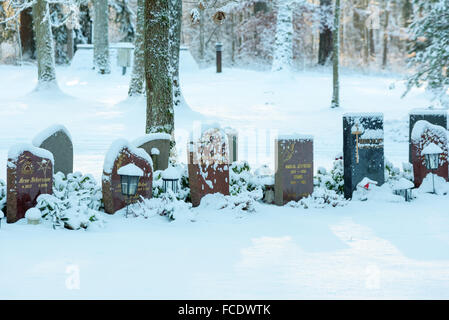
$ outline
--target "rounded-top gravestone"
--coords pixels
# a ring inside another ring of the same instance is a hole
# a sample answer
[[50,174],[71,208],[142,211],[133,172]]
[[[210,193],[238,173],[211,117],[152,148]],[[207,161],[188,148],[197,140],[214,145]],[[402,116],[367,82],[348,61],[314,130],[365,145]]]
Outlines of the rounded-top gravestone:
[[150,133],[152,134],[147,134],[133,141],[132,143],[135,147],[144,149],[151,157],[153,161],[153,169],[154,171],[167,169],[169,160],[171,135],[165,133]]
[[189,181],[192,204],[195,207],[199,205],[202,198],[207,194],[220,193],[225,195],[229,195],[229,162],[227,136],[220,128],[205,128],[202,132],[200,138],[194,141],[190,141],[188,145],[188,167]]
[[118,139],[110,147],[106,155],[103,168],[102,184],[103,200],[106,213],[112,214],[126,206],[127,202],[125,196],[122,194],[120,176],[118,172],[121,168],[129,164],[133,164],[143,172],[138,184],[137,194],[129,199],[129,203],[134,203],[142,197],[148,199],[152,197],[152,188],[153,166],[151,158],[145,150],[134,146],[126,140],[122,139]]
[[66,175],[73,172],[73,146],[70,134],[66,128],[62,125],[54,125],[39,133],[33,140],[32,143],[36,147],[48,150],[53,154],[54,158],[54,173],[61,172]]
[[27,210],[35,206],[37,202],[37,197],[41,194],[52,194],[53,172],[53,155],[47,150],[35,147],[29,144],[20,144],[12,146],[8,152],[7,173],[7,223],[13,223],[20,219],[24,218]]

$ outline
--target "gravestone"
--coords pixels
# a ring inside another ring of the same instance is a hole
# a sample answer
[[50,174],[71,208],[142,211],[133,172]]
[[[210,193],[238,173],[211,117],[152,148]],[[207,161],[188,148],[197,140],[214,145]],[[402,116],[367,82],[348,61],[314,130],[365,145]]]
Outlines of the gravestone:
[[384,182],[384,142],[383,119],[383,114],[379,113],[350,113],[343,116],[343,147],[344,177],[344,192],[345,198],[351,198],[353,192],[356,188],[358,183],[365,177],[377,182],[380,187]]
[[168,168],[170,150],[170,146],[171,136],[166,133],[150,133],[152,134],[147,134],[133,141],[132,143],[135,147],[144,149],[151,157],[153,162],[153,171],[164,170]]
[[137,148],[127,141],[123,139],[119,139],[114,142],[109,149],[106,155],[103,168],[102,185],[103,200],[105,208],[105,212],[112,214],[125,207],[127,203],[127,199],[122,195],[121,188],[120,176],[117,171],[122,167],[131,163],[135,165],[143,171],[143,175],[139,180],[137,194],[129,199],[129,203],[137,202],[142,197],[148,199],[152,197],[152,180],[153,176],[152,161],[149,155],[142,148]]
[[219,193],[229,196],[229,166],[228,147],[226,134],[218,128],[210,128],[203,131],[200,139],[196,141],[190,141],[188,147],[188,165],[189,181],[192,204],[195,207],[199,205],[203,196],[208,194]]
[[291,135],[293,136],[281,136],[275,140],[275,184],[274,188],[275,192],[275,204],[280,206],[292,201],[298,201],[303,198],[308,196],[313,193],[313,138],[309,136]]
[[411,135],[411,152],[415,186],[419,187],[426,176],[431,171],[426,168],[425,158],[421,153],[424,148],[431,143],[435,143],[444,152],[440,155],[439,168],[433,172],[447,180],[448,180],[448,143],[446,130],[443,126],[434,125],[427,121],[423,120],[418,120],[414,126]]
[[412,163],[412,143],[411,139],[413,127],[417,121],[424,120],[434,125],[440,126],[447,129],[447,110],[423,109],[413,109],[409,114],[409,162]]
[[32,144],[39,148],[45,149],[49,151],[53,154],[54,160],[54,173],[61,172],[66,175],[73,172],[73,146],[72,142],[71,137],[67,129],[62,125],[55,125],[46,129],[41,132],[33,139]]
[[37,202],[37,197],[41,194],[52,194],[53,172],[53,156],[49,151],[35,147],[29,144],[19,144],[10,148],[8,153],[7,172],[7,223],[13,223],[20,219],[24,218],[27,210],[35,206]]
[[231,164],[238,161],[238,133],[237,131],[229,127],[224,129],[228,139],[229,150],[229,154],[230,164]]

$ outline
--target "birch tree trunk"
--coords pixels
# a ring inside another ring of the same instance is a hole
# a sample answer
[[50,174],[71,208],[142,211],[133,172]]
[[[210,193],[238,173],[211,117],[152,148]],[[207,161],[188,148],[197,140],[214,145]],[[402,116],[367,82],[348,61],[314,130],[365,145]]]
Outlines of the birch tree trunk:
[[101,74],[106,74],[110,73],[109,49],[108,32],[108,0],[94,0],[94,64],[94,68]]
[[169,17],[169,4],[167,0],[145,0],[145,72],[147,103],[146,126],[146,133],[163,132],[172,134],[174,130],[173,96],[172,91],[173,87],[170,70],[169,37],[170,20]]
[[46,0],[37,0],[32,9],[36,48],[38,69],[38,81],[37,90],[55,87],[57,87],[55,68],[55,63],[53,39],[50,22],[49,13],[49,7]]
[[144,70],[145,66],[145,41],[144,37],[145,27],[145,0],[138,0],[137,4],[136,23],[136,28],[135,43],[133,68],[129,87],[128,96],[137,96],[141,95],[145,93],[144,82],[145,74]]
[[335,0],[334,24],[333,37],[333,95],[331,104],[331,108],[338,108],[340,105],[339,91],[340,87],[339,80],[339,58],[340,50],[339,46],[340,46],[339,42],[340,34],[339,36],[340,22],[340,0]]
[[182,93],[181,92],[179,78],[179,66],[181,34],[182,14],[182,0],[170,0],[170,52],[171,56],[170,67],[172,75],[173,87],[173,100],[174,106],[180,105]]

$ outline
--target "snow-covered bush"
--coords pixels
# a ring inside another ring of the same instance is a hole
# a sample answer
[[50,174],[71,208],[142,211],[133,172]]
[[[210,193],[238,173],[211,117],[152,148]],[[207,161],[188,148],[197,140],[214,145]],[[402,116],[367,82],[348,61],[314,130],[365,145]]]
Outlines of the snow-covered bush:
[[302,207],[305,209],[312,208],[340,207],[347,205],[349,201],[345,199],[343,195],[338,193],[334,190],[326,189],[327,188],[317,187],[314,191],[309,197],[302,199],[298,201],[291,201],[285,206],[297,208]]
[[103,208],[101,187],[90,174],[83,175],[79,172],[67,175],[67,178],[63,173],[59,172],[54,175],[53,184],[53,195],[47,194],[41,194],[37,199],[37,203],[35,207],[40,210],[44,219],[52,222],[54,228],[64,228],[72,229],[87,228],[91,222],[102,220],[99,211]]
[[404,178],[413,182],[414,181],[413,172],[413,167],[410,163],[406,162],[405,161],[402,165],[402,172],[399,167],[394,167],[394,166],[390,161],[386,160],[385,161],[385,182],[390,184],[390,185],[395,182],[402,178]]
[[239,162],[235,162],[230,165],[230,195],[237,195],[242,193],[251,192],[257,190],[263,191],[264,187],[264,181],[256,174],[251,173],[251,169],[249,163],[245,161],[241,161]]
[[344,170],[343,159],[341,155],[338,155],[333,162],[333,168],[329,171],[322,167],[318,168],[316,176],[314,178],[314,184],[315,188],[321,188],[334,191],[338,194],[344,194]]
[[0,212],[5,207],[7,198],[6,197],[6,183],[2,180],[0,178]]
[[256,212],[257,202],[262,199],[263,195],[262,189],[254,189],[256,190],[242,192],[236,195],[230,195],[226,196],[222,194],[218,193],[213,194],[209,194],[203,197],[199,206],[204,208],[206,207],[215,210],[229,209],[234,210],[240,210],[250,212]]
[[132,216],[137,217],[142,216],[140,217],[148,218],[155,215],[166,216],[170,220],[175,220],[178,213],[179,214],[184,214],[191,208],[192,204],[178,199],[177,196],[171,190],[165,193],[161,193],[158,198],[145,199],[141,198],[141,201],[131,204],[128,208],[128,217]]

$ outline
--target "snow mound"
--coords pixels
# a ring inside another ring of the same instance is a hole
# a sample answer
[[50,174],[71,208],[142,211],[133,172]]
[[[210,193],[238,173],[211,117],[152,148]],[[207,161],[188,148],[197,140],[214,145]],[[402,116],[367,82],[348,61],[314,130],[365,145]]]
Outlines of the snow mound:
[[415,124],[412,130],[411,137],[412,141],[416,143],[420,140],[423,133],[427,130],[428,130],[435,135],[441,137],[447,137],[447,134],[446,129],[440,126],[431,124],[427,121],[423,120],[418,120]]
[[55,124],[45,129],[35,136],[36,137],[32,140],[32,144],[37,147],[38,147],[49,137],[53,135],[57,132],[62,131],[68,136],[70,140],[72,140],[71,136],[69,132],[66,127],[60,124]]
[[180,174],[178,170],[174,167],[172,166],[170,166],[162,172],[162,177],[163,179],[167,179],[171,180],[178,179],[180,178]]
[[417,189],[419,193],[432,193],[434,190],[434,186],[435,188],[435,193],[438,195],[444,195],[448,193],[449,191],[449,184],[444,178],[432,173],[429,173],[423,180],[421,184],[418,189]]
[[395,182],[393,186],[393,190],[397,191],[401,190],[410,189],[414,188],[414,183],[413,183],[409,180],[402,177],[397,181]]
[[144,173],[143,172],[141,169],[134,164],[133,163],[129,163],[131,164],[128,164],[119,168],[117,172],[119,175],[132,176],[137,176],[142,177]]
[[40,210],[36,208],[31,208],[27,210],[25,214],[25,217],[30,220],[37,220],[41,219],[42,215]]

